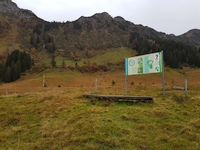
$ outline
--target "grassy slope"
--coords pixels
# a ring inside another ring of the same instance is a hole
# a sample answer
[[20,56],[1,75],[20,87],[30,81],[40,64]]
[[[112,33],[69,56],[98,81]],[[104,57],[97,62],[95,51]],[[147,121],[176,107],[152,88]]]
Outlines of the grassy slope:
[[[97,63],[98,65],[101,64],[115,63],[121,61],[123,61],[125,57],[131,57],[135,55],[136,53],[136,51],[134,51],[131,49],[124,47],[120,47],[122,48],[116,48],[104,50],[101,50],[97,51],[95,56],[90,58],[83,58],[79,61],[77,62],[81,67],[84,63],[85,62]],[[64,58],[66,65],[70,65],[74,66],[76,62],[67,58],[63,57],[56,57],[56,61],[58,66],[62,66],[61,65],[62,62]]]
[[[91,74],[85,73],[83,74],[75,71],[55,69],[45,71],[45,79],[47,87],[42,89],[42,80],[43,72],[36,74],[31,74],[23,77],[14,83],[4,84],[0,86],[0,122],[0,149],[98,149],[182,149],[199,149],[200,133],[200,117],[199,102],[200,96],[198,92],[200,88],[198,80],[199,69],[184,68],[183,70],[173,70],[169,68],[165,68],[165,81],[166,97],[162,98],[161,85],[161,74],[154,74],[139,76],[127,76],[128,90],[128,94],[133,95],[149,95],[154,97],[154,103],[109,102],[90,100],[81,97],[82,94],[90,93],[111,94],[124,94],[124,71],[119,69],[115,72],[112,68],[109,72],[99,72]],[[123,59],[134,55],[136,52],[126,48],[110,49],[104,52],[100,52],[94,57],[87,59],[82,59],[77,63],[82,66],[85,60],[99,64],[116,63]],[[189,97],[185,98],[183,91],[171,91],[172,86],[183,86],[186,77],[189,82]],[[47,65],[51,63],[47,55],[41,53],[39,58],[44,61],[40,62]],[[66,65],[75,65],[74,61],[64,58]],[[63,59],[62,57],[56,57],[57,65],[60,66]],[[98,78],[98,90],[94,91],[95,78]],[[115,85],[111,85],[114,80]],[[8,96],[4,96],[7,92]]]
[[[200,148],[199,142],[200,140],[200,105],[199,101],[200,97],[199,93],[200,85],[198,80],[199,69],[194,69],[174,70],[166,68],[165,74],[166,86],[166,96],[162,98],[161,87],[161,74],[154,74],[139,76],[130,76],[127,78],[128,84],[128,92],[132,95],[151,95],[154,99],[154,103],[111,102],[90,100],[81,97],[82,94],[94,92],[94,81],[98,77],[98,89],[97,93],[106,94],[123,94],[124,72],[120,71],[101,72],[90,74],[85,73],[83,74],[77,72],[50,70],[46,72],[46,77],[47,87],[42,89],[42,74],[33,74],[28,76],[24,76],[21,80],[14,83],[0,85],[0,91],[4,94],[6,90],[9,92],[15,93],[14,91],[21,94],[0,97],[0,149],[82,149],[164,149],[181,149],[195,150]],[[189,82],[189,95],[185,99],[183,91],[172,91],[171,87],[175,85],[182,86],[186,76]],[[114,79],[116,85],[111,85]]]
[[[119,70],[118,71],[100,72],[91,74],[74,72],[67,70],[60,72],[57,70],[49,70],[45,71],[47,87],[42,89],[42,73],[24,76],[19,80],[13,83],[0,85],[0,149],[18,149],[22,150],[27,149],[92,149],[169,149],[184,149],[193,150],[200,149],[200,96],[199,92],[200,88],[199,78],[200,70],[196,69],[172,70],[166,67],[165,76],[166,97],[162,97],[161,88],[161,74],[155,74],[139,76],[131,76],[127,77],[128,85],[128,94],[133,95],[149,95],[154,97],[154,103],[112,102],[89,100],[81,97],[82,94],[94,92],[94,81],[98,77],[98,89],[96,92],[102,94],[123,94],[124,90],[124,72]],[[134,55],[134,51],[124,48],[118,50],[114,49],[100,53],[95,57],[88,59],[82,59],[77,64],[82,65],[84,61],[96,62],[98,64],[114,63],[124,59],[124,57],[130,57]],[[0,53],[4,52],[10,48],[19,48],[20,46],[16,44],[17,31],[17,27],[13,26],[0,41]],[[185,98],[183,91],[171,91],[172,86],[183,86],[185,77],[189,82],[189,96]],[[46,61],[48,56],[40,54],[44,64],[50,64],[50,61]],[[57,63],[59,67],[63,58],[56,57]],[[73,65],[76,63],[66,59],[66,65]],[[111,85],[114,80],[116,85]],[[10,95],[5,96],[6,92]]]

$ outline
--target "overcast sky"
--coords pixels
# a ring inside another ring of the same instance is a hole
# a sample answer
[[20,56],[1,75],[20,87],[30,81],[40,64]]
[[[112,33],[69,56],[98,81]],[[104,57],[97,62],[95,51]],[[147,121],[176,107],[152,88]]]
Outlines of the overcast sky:
[[200,0],[12,0],[21,8],[28,9],[33,11],[38,17],[43,19],[47,21],[73,21],[77,19],[82,16],[88,17],[93,15],[96,13],[107,12],[113,17],[120,16],[127,20],[132,22],[135,24],[141,24],[152,28],[158,31],[163,32],[169,34],[174,33],[172,34],[178,35],[182,34],[192,29],[200,29]]

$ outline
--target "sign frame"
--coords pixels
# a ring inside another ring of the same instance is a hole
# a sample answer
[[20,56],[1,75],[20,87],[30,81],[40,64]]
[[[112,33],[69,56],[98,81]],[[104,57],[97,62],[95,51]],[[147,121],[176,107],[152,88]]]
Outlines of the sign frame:
[[162,58],[162,52],[158,52],[154,53],[143,55],[127,58],[125,58],[125,74],[128,75],[138,75],[142,74],[157,73],[161,73],[163,71]]

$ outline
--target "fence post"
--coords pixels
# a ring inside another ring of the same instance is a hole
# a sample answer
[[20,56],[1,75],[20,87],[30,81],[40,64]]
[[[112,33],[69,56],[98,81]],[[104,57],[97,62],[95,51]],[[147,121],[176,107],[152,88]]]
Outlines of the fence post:
[[95,83],[95,92],[97,92],[98,86],[98,78],[96,78]]
[[185,96],[188,96],[188,82],[186,78],[185,81]]

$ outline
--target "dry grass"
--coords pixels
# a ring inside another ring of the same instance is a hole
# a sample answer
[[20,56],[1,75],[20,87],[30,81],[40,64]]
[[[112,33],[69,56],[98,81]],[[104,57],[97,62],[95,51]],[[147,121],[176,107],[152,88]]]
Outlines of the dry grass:
[[[46,71],[46,77],[47,87],[42,89],[42,74],[33,74],[25,77],[14,83],[0,85],[0,90],[3,94],[0,98],[0,149],[89,149],[93,150],[106,149],[176,149],[180,150],[184,149],[193,150],[199,149],[200,133],[199,119],[200,117],[199,88],[199,81],[194,79],[197,73],[199,74],[199,69],[190,69],[186,68],[184,75],[180,70],[173,70],[166,68],[166,96],[162,97],[161,84],[161,74],[155,74],[139,76],[131,76],[127,77],[129,95],[149,95],[154,97],[154,103],[124,102],[112,102],[92,100],[82,98],[81,95],[87,93],[116,94],[123,94],[124,90],[124,71],[111,72],[99,72],[91,74],[68,71],[61,72],[52,70]],[[183,91],[171,91],[172,85],[182,85],[186,76],[188,79],[190,88],[188,97],[185,97]],[[98,78],[98,90],[94,91],[95,78]],[[4,96],[6,91],[9,91],[15,95]],[[16,87],[16,94],[14,94],[13,87]],[[116,85],[111,85],[114,79]],[[27,88],[31,85],[30,89]]]

